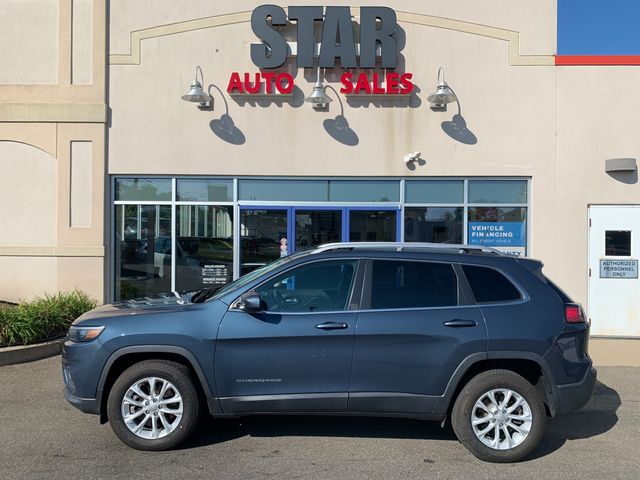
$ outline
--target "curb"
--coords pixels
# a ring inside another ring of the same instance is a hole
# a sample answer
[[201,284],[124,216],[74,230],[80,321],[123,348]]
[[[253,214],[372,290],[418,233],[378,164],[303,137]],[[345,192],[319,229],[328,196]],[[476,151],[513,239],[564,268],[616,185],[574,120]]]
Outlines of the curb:
[[63,338],[32,345],[7,347],[0,349],[0,366],[10,365],[30,362],[51,357],[60,354],[62,350],[65,338]]

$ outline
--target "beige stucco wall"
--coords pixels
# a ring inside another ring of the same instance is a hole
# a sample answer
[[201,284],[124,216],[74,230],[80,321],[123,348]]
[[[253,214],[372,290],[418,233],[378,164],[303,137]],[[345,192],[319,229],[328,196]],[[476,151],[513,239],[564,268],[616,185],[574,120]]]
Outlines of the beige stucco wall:
[[55,242],[57,230],[56,214],[57,210],[56,187],[57,183],[56,158],[50,154],[33,146],[16,142],[0,141],[0,168],[3,173],[3,185],[0,191],[0,216],[3,220],[0,232],[0,244],[9,245],[50,245]]
[[0,84],[56,84],[58,77],[58,0],[0,0],[0,32],[2,32],[2,48],[0,48]]
[[[604,171],[606,158],[638,157],[640,153],[640,137],[633,132],[640,113],[640,96],[637,91],[637,85],[640,80],[640,68],[632,66],[610,67],[558,67],[558,108],[557,161],[558,182],[556,186],[557,196],[557,222],[554,235],[558,242],[555,261],[559,264],[558,281],[581,302],[587,304],[588,273],[587,260],[588,236],[588,204],[640,204],[640,188],[638,182],[626,183],[615,179]],[[619,92],[616,100],[600,101],[604,92]]]
[[[0,182],[0,215],[2,222],[0,233],[0,300],[15,301],[71,288],[80,288],[100,301],[105,299],[104,232],[105,138],[106,109],[104,88],[106,61],[105,50],[106,4],[104,0],[8,0],[0,2],[0,24],[5,42],[0,58],[0,165],[3,173]],[[90,156],[90,163],[79,178],[73,175],[71,164],[86,161]],[[92,147],[72,157],[72,142],[84,142]],[[71,226],[71,211],[82,212],[82,226]],[[89,185],[72,185],[73,178]],[[80,200],[89,204],[78,207]]]

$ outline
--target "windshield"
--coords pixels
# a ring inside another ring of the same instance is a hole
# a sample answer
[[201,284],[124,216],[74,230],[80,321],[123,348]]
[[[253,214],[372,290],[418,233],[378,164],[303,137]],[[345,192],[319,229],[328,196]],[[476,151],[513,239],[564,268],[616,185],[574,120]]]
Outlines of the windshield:
[[214,295],[207,300],[215,299],[231,291],[241,287],[249,283],[259,277],[275,269],[299,256],[299,254],[295,254],[286,257],[282,257],[270,262],[259,268],[247,274],[228,284],[222,288],[216,291]]

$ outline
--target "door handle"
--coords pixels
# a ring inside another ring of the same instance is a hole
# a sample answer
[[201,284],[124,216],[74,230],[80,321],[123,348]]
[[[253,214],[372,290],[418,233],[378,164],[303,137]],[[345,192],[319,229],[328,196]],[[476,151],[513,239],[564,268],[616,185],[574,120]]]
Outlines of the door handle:
[[450,320],[443,323],[444,326],[453,327],[472,327],[477,326],[477,322],[472,320],[454,319],[455,320]]
[[319,329],[326,330],[344,329],[348,328],[348,324],[344,323],[334,322],[325,322],[314,326]]

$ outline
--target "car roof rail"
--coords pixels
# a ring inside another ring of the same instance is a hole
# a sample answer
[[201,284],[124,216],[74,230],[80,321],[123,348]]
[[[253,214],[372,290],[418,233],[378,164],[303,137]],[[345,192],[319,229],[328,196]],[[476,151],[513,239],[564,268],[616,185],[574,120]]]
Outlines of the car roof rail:
[[436,253],[461,253],[481,255],[493,255],[508,256],[507,254],[494,248],[480,245],[456,244],[416,242],[340,242],[319,245],[309,253],[320,253],[328,251],[344,249],[355,250],[373,250],[386,251],[393,250],[398,252],[407,251],[430,251]]

